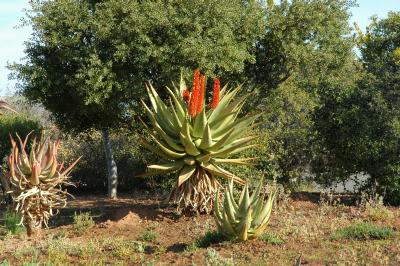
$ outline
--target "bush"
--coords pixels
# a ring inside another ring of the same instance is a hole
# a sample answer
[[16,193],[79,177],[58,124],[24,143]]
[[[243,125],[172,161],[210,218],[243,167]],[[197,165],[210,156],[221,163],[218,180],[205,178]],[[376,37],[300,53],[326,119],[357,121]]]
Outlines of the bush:
[[354,224],[344,228],[337,230],[333,235],[333,239],[349,239],[360,240],[381,239],[386,239],[392,237],[394,234],[394,229],[387,227],[380,227],[376,225],[369,223],[360,223],[358,224]]
[[3,114],[0,118],[0,158],[3,160],[9,153],[11,149],[11,144],[9,136],[10,134],[16,136],[14,135],[18,133],[21,138],[25,138],[26,135],[32,131],[34,131],[39,136],[42,128],[38,120],[32,119],[25,115],[21,115],[9,114],[5,115]]
[[[71,162],[80,156],[83,156],[72,173],[72,179],[77,185],[78,191],[106,191],[107,187],[107,172],[104,148],[101,132],[93,130],[76,134],[61,134],[62,142],[60,153],[61,158],[67,162]],[[122,128],[115,132],[111,133],[110,137],[112,145],[114,156],[118,169],[118,188],[120,192],[136,189],[154,190],[155,189],[164,190],[171,187],[169,182],[174,182],[168,176],[144,177],[137,177],[138,174],[145,172],[147,163],[151,161],[155,161],[154,155],[148,152],[139,145],[137,134],[131,132],[126,129]]]
[[[0,164],[6,169],[6,158],[9,154],[11,150],[11,146],[10,135],[16,136],[14,135],[18,133],[21,138],[25,138],[28,133],[34,130],[34,134],[40,135],[41,130],[41,126],[38,120],[32,119],[25,115],[8,114],[4,114],[0,116]],[[8,190],[9,188],[8,180],[0,173],[0,186],[1,190]]]

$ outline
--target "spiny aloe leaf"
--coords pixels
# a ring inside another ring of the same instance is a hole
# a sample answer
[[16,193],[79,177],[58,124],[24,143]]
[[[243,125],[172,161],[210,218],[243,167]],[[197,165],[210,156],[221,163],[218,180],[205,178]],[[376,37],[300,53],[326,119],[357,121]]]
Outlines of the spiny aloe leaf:
[[201,142],[199,146],[200,149],[206,149],[212,146],[213,144],[213,142],[210,128],[208,124],[208,122],[205,127]]
[[196,166],[194,165],[186,165],[181,171],[179,174],[178,181],[178,187],[182,185],[185,182],[192,176],[196,169]]

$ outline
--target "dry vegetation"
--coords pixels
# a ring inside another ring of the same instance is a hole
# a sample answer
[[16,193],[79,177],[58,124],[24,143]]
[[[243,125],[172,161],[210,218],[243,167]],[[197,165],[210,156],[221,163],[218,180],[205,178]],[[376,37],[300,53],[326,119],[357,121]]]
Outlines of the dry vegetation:
[[379,204],[364,203],[360,206],[346,206],[333,202],[325,201],[314,203],[310,201],[289,199],[286,203],[280,204],[273,213],[268,233],[259,239],[242,243],[224,240],[214,233],[215,225],[212,216],[202,215],[193,217],[179,216],[171,209],[160,209],[157,200],[139,196],[131,196],[113,200],[108,200],[98,197],[76,199],[53,221],[53,225],[39,239],[29,240],[23,233],[15,234],[7,233],[3,227],[0,243],[0,265],[172,265],[292,265],[300,256],[302,264],[315,265],[400,265],[400,210],[396,208],[387,208]]

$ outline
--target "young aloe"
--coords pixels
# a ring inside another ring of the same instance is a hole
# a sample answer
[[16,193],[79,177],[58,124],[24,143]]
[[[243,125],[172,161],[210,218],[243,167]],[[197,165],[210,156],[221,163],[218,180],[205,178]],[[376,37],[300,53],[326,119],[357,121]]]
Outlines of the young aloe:
[[249,192],[248,185],[246,184],[242,191],[240,198],[238,202],[235,201],[233,193],[233,181],[231,180],[224,194],[224,198],[222,206],[220,206],[218,192],[215,197],[214,214],[218,230],[229,238],[236,238],[241,241],[245,241],[249,239],[256,238],[264,232],[268,224],[271,213],[274,200],[275,199],[276,191],[270,193],[267,201],[265,203],[260,194],[263,182],[261,180],[252,195],[250,197]]
[[11,136],[12,151],[8,158],[8,165],[9,171],[7,174],[10,180],[11,188],[9,192],[12,196],[15,206],[15,210],[22,215],[22,223],[27,229],[28,236],[35,235],[39,231],[43,224],[47,226],[49,218],[55,214],[54,210],[65,206],[68,194],[67,191],[62,189],[62,185],[72,185],[69,180],[69,174],[79,159],[72,163],[68,168],[64,169],[64,163],[60,164],[57,160],[57,152],[60,141],[54,142],[42,135],[38,142],[34,137],[29,153],[27,150],[28,135],[23,142],[17,134],[19,145]]
[[213,96],[208,108],[205,103],[205,96],[206,78],[197,69],[194,74],[193,83],[191,93],[181,77],[180,88],[166,89],[170,97],[170,104],[168,105],[162,101],[155,89],[150,84],[147,88],[152,108],[143,102],[146,113],[154,131],[149,130],[149,134],[155,147],[142,138],[143,146],[156,153],[166,161],[161,164],[148,165],[150,171],[142,175],[156,175],[179,172],[176,184],[171,193],[169,199],[178,204],[179,208],[184,208],[207,213],[212,210],[213,197],[220,185],[216,177],[231,179],[241,184],[246,184],[244,180],[222,168],[221,164],[237,164],[248,165],[253,158],[247,158],[229,159],[228,157],[255,146],[249,143],[258,136],[245,136],[254,126],[257,115],[238,118],[248,94],[234,99],[240,90],[241,86],[229,91],[226,86],[221,91],[219,79],[214,79]]

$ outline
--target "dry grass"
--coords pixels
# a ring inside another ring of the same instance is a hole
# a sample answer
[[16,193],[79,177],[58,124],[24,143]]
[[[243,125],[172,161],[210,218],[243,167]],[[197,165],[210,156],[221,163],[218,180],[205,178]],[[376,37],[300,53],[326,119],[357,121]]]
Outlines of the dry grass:
[[[274,210],[271,221],[269,231],[262,239],[241,243],[226,241],[211,242],[203,247],[195,244],[208,233],[215,230],[213,218],[207,215],[175,218],[166,212],[153,216],[147,213],[131,224],[119,228],[117,222],[107,227],[98,221],[81,235],[74,234],[74,224],[58,227],[48,230],[42,239],[33,241],[26,238],[24,234],[10,236],[0,241],[0,265],[4,260],[14,265],[35,265],[39,264],[64,265],[229,265],[292,265],[300,255],[303,263],[314,265],[400,265],[400,210],[395,208],[387,208],[383,206],[345,206],[338,203],[324,201],[319,204],[303,201],[294,201],[290,200]],[[373,224],[379,227],[393,228],[394,233],[390,238],[377,240],[359,240],[351,238],[333,238],[334,233],[357,224]],[[391,216],[381,216],[382,208],[389,212]],[[371,207],[377,215],[371,216]]]

